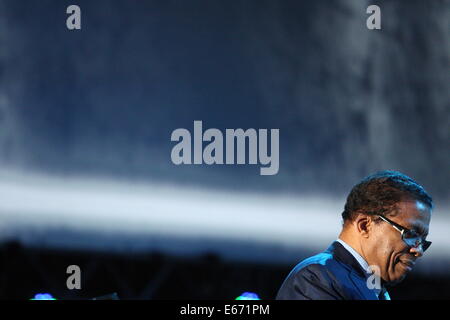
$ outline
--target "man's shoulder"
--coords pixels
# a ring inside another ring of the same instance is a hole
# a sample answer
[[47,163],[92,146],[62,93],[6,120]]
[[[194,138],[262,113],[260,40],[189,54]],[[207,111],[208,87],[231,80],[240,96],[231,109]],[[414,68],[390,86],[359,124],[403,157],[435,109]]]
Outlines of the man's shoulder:
[[356,268],[357,262],[346,250],[341,244],[334,242],[327,250],[307,258],[296,265],[291,271],[285,280],[277,295],[277,299],[357,299],[362,297],[356,287],[360,281],[365,283],[364,278],[359,275]]
[[320,271],[328,271],[334,273],[338,273],[341,275],[351,273],[355,273],[363,277],[364,277],[364,272],[360,264],[346,248],[342,244],[337,241],[335,241],[324,251],[305,259],[295,266],[291,273],[301,273],[315,270]]
[[337,260],[332,252],[326,251],[312,256],[305,259],[296,265],[292,271],[291,270],[291,275],[300,274],[305,274],[317,272],[329,272],[333,273],[339,270],[346,271],[350,271],[349,267]]

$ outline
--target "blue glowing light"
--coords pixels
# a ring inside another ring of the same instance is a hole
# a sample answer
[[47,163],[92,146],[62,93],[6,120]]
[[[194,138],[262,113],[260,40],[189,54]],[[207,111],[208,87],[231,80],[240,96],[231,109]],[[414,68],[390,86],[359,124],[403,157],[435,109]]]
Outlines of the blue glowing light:
[[255,293],[249,292],[244,292],[238,297],[234,300],[260,300],[259,296]]
[[56,300],[51,294],[47,293],[39,293],[35,295],[31,300]]

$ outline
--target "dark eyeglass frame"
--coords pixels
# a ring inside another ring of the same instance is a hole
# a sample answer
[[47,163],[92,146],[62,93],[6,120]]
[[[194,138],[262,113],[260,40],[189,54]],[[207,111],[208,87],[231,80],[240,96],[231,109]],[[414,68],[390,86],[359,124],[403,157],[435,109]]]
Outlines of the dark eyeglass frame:
[[[422,247],[423,252],[424,252],[431,246],[432,242],[430,241],[425,240],[425,238],[421,236],[415,231],[402,226],[391,220],[382,215],[376,214],[376,216],[378,216],[384,221],[388,223],[398,231],[401,233],[402,240],[410,247],[417,248],[420,244]],[[408,233],[410,235],[416,235],[418,236],[413,236],[409,238],[407,237]],[[411,243],[411,240],[415,241],[415,244]]]

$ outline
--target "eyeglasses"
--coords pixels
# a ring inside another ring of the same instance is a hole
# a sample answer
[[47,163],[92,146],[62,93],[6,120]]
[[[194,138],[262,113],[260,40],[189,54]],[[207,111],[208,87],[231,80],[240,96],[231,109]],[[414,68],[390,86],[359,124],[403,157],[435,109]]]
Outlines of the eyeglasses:
[[423,252],[424,252],[429,248],[432,243],[432,242],[425,240],[425,237],[423,237],[415,231],[404,227],[400,225],[381,215],[376,215],[380,217],[380,218],[391,225],[398,231],[401,233],[402,239],[409,247],[417,248],[420,244],[422,247]]

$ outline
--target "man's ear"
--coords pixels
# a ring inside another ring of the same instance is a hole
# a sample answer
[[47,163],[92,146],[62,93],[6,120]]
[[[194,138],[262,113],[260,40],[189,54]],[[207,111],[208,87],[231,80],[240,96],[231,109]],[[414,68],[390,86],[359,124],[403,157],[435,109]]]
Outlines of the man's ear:
[[355,220],[355,223],[358,233],[360,233],[363,237],[368,238],[371,230],[372,224],[372,220],[370,216],[363,214],[358,214],[358,215]]

